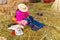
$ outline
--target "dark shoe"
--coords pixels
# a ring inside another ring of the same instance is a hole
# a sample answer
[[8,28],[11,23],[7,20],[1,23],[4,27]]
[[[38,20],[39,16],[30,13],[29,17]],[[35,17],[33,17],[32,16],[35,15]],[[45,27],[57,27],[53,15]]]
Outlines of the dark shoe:
[[43,14],[41,13],[37,13],[38,16],[43,16]]

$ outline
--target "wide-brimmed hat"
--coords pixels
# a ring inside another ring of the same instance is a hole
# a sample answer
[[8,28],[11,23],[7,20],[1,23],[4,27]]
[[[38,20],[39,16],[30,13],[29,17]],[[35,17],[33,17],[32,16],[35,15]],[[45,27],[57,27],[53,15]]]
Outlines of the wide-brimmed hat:
[[22,3],[18,5],[18,9],[23,12],[27,12],[28,11],[28,7],[24,4]]

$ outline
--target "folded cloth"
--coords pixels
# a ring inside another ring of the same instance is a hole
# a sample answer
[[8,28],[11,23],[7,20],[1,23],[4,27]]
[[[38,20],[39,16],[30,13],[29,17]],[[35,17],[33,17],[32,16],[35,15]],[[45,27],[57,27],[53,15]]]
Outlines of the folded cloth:
[[43,27],[45,25],[43,23],[36,21],[38,20],[33,20],[35,19],[31,16],[28,17],[30,18],[27,18],[23,19],[28,21],[28,25],[33,29],[31,30],[35,30],[35,31]]
[[[12,34],[21,35],[23,34],[23,32],[21,28],[25,28],[21,25],[12,25],[12,26],[7,29],[9,29],[13,30],[12,33]],[[15,33],[14,34],[14,32],[15,32]]]
[[30,28],[31,26],[32,30],[36,30],[35,31],[43,27],[44,26],[46,26],[42,23],[37,21],[38,20],[33,20],[30,25]]

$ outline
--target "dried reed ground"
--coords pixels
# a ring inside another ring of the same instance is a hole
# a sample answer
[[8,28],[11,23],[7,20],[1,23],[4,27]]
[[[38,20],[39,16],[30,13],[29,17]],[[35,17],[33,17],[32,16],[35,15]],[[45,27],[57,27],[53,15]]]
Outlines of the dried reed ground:
[[[39,3],[34,3],[33,5],[32,3],[32,7],[31,5],[29,9],[30,15],[31,15],[37,20],[40,22],[45,23],[43,24],[47,25],[37,31],[30,30],[32,29],[28,26],[24,29],[24,35],[19,36],[13,35],[11,34],[11,30],[6,29],[9,27],[7,25],[15,22],[11,19],[15,16],[10,16],[10,14],[6,13],[4,13],[0,12],[0,37],[6,37],[7,39],[8,40],[60,40],[60,12],[52,11],[51,8],[51,4]],[[36,13],[39,12],[43,13],[43,16],[37,16]]]

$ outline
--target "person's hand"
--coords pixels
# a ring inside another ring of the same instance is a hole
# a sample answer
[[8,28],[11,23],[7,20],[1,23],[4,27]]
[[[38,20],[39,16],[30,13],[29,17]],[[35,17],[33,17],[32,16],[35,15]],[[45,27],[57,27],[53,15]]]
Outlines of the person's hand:
[[27,25],[29,23],[25,20],[20,20],[22,21],[17,21],[17,23],[21,25],[22,24],[23,25]]
[[17,21],[17,24],[20,25],[22,24],[21,21]]
[[21,21],[17,21],[18,24],[21,24]]
[[23,25],[27,25],[28,23],[26,20],[22,20],[22,23]]

